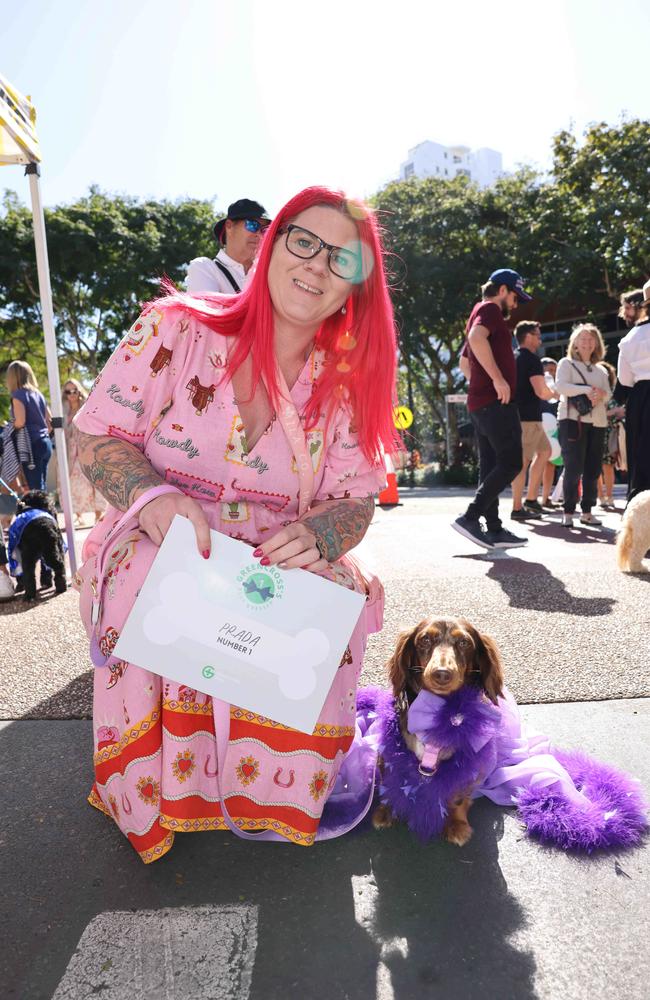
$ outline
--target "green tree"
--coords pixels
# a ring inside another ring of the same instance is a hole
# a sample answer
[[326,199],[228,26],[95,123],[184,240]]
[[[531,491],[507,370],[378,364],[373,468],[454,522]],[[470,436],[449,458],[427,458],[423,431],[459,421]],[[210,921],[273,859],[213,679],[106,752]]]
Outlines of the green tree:
[[434,441],[443,438],[445,395],[466,389],[456,364],[468,314],[480,294],[479,286],[497,266],[511,266],[527,277],[539,313],[548,305],[563,303],[586,314],[612,310],[621,292],[642,282],[650,272],[650,247],[646,235],[650,227],[650,121],[626,120],[615,126],[591,125],[581,142],[570,132],[562,131],[553,139],[553,168],[546,177],[525,166],[484,190],[460,176],[449,181],[432,178],[391,183],[375,197],[394,262],[393,298],[400,330],[401,391],[419,403],[412,430],[414,444],[422,446],[432,432]]
[[[507,198],[494,191],[486,193],[462,175],[451,180],[432,178],[391,183],[374,198],[385,230],[387,245],[393,259],[393,297],[400,333],[400,357],[403,387],[419,402],[412,431],[413,444],[421,447],[432,431],[434,441],[443,439],[446,420],[444,395],[464,391],[466,386],[458,367],[458,357],[464,340],[466,320],[472,305],[480,296],[480,285],[493,269],[507,262],[514,267],[513,249],[516,209]],[[510,197],[527,198],[536,175],[523,170],[509,193]]]
[[565,262],[570,268],[556,278],[561,284],[556,294],[569,293],[592,296],[599,304],[610,305],[624,291],[645,280],[650,269],[650,248],[647,237],[650,220],[650,120],[624,120],[614,127],[602,122],[589,127],[581,144],[571,132],[563,131],[554,136],[552,182],[543,192],[538,223],[542,231],[547,223],[544,208],[549,211],[553,219],[563,219],[566,227],[563,232],[555,232],[555,239],[562,245]]
[[[211,202],[189,199],[175,201],[144,201],[124,195],[108,195],[92,187],[87,196],[72,204],[46,210],[45,215],[57,341],[63,378],[77,372],[91,381],[138,312],[141,304],[157,294],[160,277],[167,274],[174,282],[182,283],[186,265],[194,256],[212,253],[214,241],[210,231],[216,212]],[[3,327],[3,344],[0,350],[0,369],[19,354],[27,360],[41,355],[42,331],[31,214],[14,196],[6,192],[0,219],[0,311]]]

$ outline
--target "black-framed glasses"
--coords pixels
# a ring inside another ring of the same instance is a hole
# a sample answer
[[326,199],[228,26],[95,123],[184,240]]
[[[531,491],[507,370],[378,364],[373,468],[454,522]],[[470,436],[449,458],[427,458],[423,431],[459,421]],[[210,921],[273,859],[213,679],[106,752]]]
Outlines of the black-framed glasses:
[[278,234],[286,234],[286,249],[295,256],[304,259],[310,259],[314,257],[324,249],[328,251],[328,265],[333,274],[348,281],[358,280],[361,268],[361,260],[360,255],[341,247],[329,244],[312,232],[294,224],[290,224],[279,229]]
[[77,389],[67,389],[63,390],[63,395],[77,395],[79,394]]

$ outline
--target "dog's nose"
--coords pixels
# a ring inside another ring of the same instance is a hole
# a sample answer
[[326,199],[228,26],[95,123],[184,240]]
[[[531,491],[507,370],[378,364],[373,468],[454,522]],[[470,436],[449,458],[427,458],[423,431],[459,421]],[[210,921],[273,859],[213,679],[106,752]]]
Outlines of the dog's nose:
[[444,669],[439,669],[434,672],[433,678],[436,682],[444,685],[450,681],[452,674],[450,670]]

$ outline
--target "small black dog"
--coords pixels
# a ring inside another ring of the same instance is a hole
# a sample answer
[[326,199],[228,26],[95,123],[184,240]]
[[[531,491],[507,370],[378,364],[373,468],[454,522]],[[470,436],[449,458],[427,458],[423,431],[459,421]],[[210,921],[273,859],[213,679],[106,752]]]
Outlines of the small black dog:
[[[62,536],[56,518],[56,510],[48,493],[38,490],[31,490],[24,494],[17,504],[16,517],[30,509],[44,510],[53,517],[36,517],[27,524],[22,533],[19,546],[23,574],[24,600],[34,600],[36,596],[36,584],[35,573],[36,563],[41,560],[41,569],[40,582],[42,588],[51,586],[53,570],[56,593],[64,593],[67,589],[66,574]],[[44,562],[50,570],[44,569]]]

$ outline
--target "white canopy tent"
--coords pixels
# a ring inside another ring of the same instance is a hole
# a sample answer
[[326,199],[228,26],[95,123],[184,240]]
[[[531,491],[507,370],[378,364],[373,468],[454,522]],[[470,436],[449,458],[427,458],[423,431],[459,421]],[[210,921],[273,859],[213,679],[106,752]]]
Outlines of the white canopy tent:
[[77,567],[68,465],[63,426],[63,412],[54,323],[52,298],[44,218],[40,187],[40,169],[41,155],[35,128],[36,113],[31,101],[19,92],[0,74],[0,165],[25,165],[30,188],[37,267],[50,396],[50,405],[53,418],[60,495],[64,514],[70,564],[73,574]]

